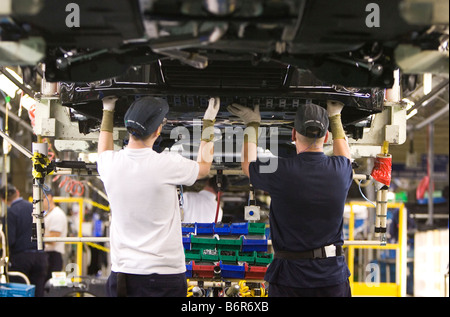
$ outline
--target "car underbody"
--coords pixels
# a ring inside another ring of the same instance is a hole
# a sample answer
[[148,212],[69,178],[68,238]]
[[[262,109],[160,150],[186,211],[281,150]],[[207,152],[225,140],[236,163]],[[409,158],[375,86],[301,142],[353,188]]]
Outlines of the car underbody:
[[[347,136],[355,142],[365,143],[363,134],[373,125],[374,116],[393,106],[387,102],[386,91],[396,85],[414,87],[417,74],[422,72],[419,65],[407,62],[418,53],[431,52],[435,68],[448,67],[448,23],[440,13],[446,1],[382,0],[377,2],[344,0],[276,0],[239,1],[197,0],[99,1],[81,0],[74,3],[56,0],[41,0],[30,3],[26,0],[17,0],[12,3],[8,17],[1,21],[2,42],[14,45],[14,56],[5,44],[0,47],[9,63],[19,65],[27,76],[23,79],[31,85],[38,72],[45,83],[57,83],[58,106],[69,109],[71,120],[79,125],[75,140],[98,131],[102,112],[101,98],[110,95],[118,96],[114,126],[123,129],[123,116],[132,101],[142,96],[150,95],[167,99],[170,109],[160,145],[170,147],[181,140],[170,137],[174,128],[183,127],[192,132],[196,120],[201,119],[210,97],[221,97],[221,106],[216,125],[222,138],[227,127],[243,126],[226,109],[227,104],[238,103],[249,107],[260,106],[263,128],[277,128],[277,142],[292,151],[291,132],[295,110],[303,103],[315,103],[325,107],[328,99],[338,100],[344,103],[342,119]],[[389,115],[383,124],[396,125]],[[380,143],[387,137],[385,132],[376,139]],[[404,105],[396,103],[397,109],[404,110]],[[188,142],[191,146],[198,141],[192,138]],[[27,49],[34,54],[19,54]],[[402,142],[396,137],[391,137],[394,142]],[[45,99],[49,97],[42,93],[39,97]],[[60,134],[56,138],[68,138]]]

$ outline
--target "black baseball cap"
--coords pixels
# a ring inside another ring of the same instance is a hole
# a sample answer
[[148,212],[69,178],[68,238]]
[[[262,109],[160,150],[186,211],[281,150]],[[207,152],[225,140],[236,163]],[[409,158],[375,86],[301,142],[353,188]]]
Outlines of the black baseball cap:
[[294,126],[297,132],[304,136],[311,138],[320,138],[325,136],[328,129],[329,123],[328,115],[326,109],[315,104],[311,103],[307,104],[300,105],[300,106],[296,114],[295,119]]
[[170,108],[164,99],[153,97],[142,97],[133,102],[127,111],[124,117],[125,126],[129,132],[134,131],[131,133],[138,137],[145,137],[156,131],[158,127],[163,121]]

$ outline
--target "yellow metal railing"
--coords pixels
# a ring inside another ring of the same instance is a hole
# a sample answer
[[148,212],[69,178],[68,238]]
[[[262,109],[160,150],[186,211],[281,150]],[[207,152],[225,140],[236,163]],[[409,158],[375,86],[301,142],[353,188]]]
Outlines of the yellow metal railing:
[[[403,203],[388,203],[386,208],[399,208],[399,214],[398,243],[394,244],[376,245],[354,244],[350,244],[346,246],[348,249],[348,265],[351,275],[349,280],[352,291],[352,295],[357,296],[396,296],[398,297],[405,296],[406,292],[406,215],[405,208]],[[354,265],[355,249],[370,249],[395,250],[396,252],[395,268],[396,276],[396,283],[382,282],[372,282],[364,281],[362,282],[354,281]],[[349,242],[354,241],[354,225],[355,217],[353,209],[353,206],[358,205],[373,208],[373,205],[368,202],[355,201],[349,203],[350,208],[349,229]]]
[[[73,197],[54,197],[53,200],[58,203],[77,203],[79,207],[78,216],[79,216],[78,231],[77,235],[79,239],[83,237],[82,229],[82,225],[84,221],[84,203],[87,203],[93,206],[101,209],[107,211],[111,210],[109,206],[105,206],[95,202],[90,199],[81,197],[77,198]],[[78,277],[82,275],[83,250],[83,242],[65,242],[68,243],[75,243],[77,246],[77,271]]]

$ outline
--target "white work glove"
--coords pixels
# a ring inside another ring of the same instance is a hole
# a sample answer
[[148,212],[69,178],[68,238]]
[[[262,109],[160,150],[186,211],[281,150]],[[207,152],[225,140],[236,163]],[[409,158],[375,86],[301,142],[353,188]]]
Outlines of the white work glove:
[[261,118],[259,110],[259,105],[255,105],[255,106],[253,110],[247,107],[243,106],[239,104],[233,103],[233,104],[227,107],[228,111],[233,114],[239,117],[243,120],[246,125],[253,122],[258,124],[261,122]]
[[209,120],[214,121],[218,112],[220,108],[220,99],[219,97],[209,98],[209,104],[207,109],[205,112],[203,119],[205,120]]
[[115,104],[118,99],[116,96],[107,96],[102,99],[103,105],[103,110],[114,111],[115,107]]
[[344,104],[338,101],[332,100],[328,100],[327,103],[327,112],[329,117],[331,117],[340,114],[344,106]]

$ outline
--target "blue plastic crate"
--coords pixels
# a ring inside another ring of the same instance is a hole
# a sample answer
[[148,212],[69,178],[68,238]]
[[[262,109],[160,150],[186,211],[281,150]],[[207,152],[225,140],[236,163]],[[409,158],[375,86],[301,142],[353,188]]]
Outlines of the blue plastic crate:
[[218,224],[214,224],[214,233],[220,235],[230,235],[231,233],[231,231],[230,224],[216,223]]
[[192,262],[188,262],[187,264],[186,262],[186,273],[185,271],[186,277],[192,277]]
[[241,265],[225,264],[221,261],[220,260],[221,275],[222,277],[227,278],[243,278],[245,277],[246,265],[245,263]]
[[245,252],[257,251],[258,252],[267,252],[268,248],[268,244],[267,239],[265,236],[244,236],[243,238],[242,247],[242,251]]
[[232,223],[230,227],[230,233],[233,235],[244,235],[248,234],[248,223]]
[[210,235],[214,234],[214,223],[196,223],[196,234],[199,235]]
[[183,235],[192,234],[190,233],[195,234],[195,223],[182,223],[182,233]]
[[190,234],[188,235],[184,235],[182,238],[183,246],[185,250],[191,250],[191,236]]
[[18,283],[6,283],[4,284],[0,284],[0,297],[34,297],[35,293],[35,287],[34,285],[30,285]]

